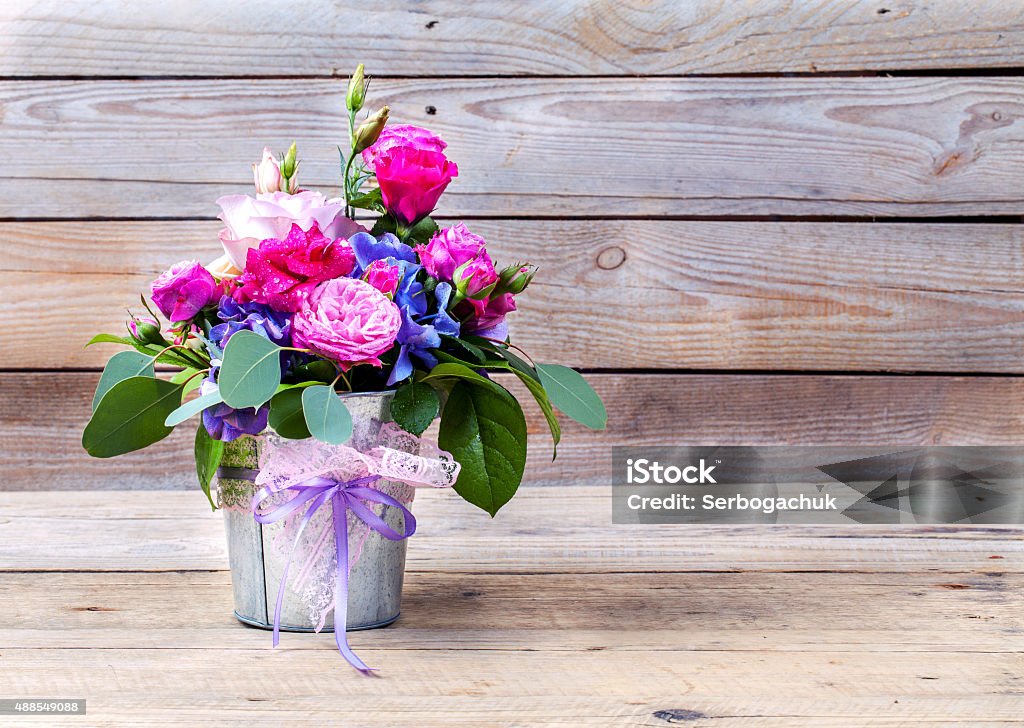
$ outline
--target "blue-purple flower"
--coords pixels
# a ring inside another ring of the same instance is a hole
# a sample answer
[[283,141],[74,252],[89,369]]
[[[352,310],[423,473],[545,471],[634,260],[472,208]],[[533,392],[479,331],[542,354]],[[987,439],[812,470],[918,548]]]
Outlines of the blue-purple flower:
[[291,346],[291,314],[274,310],[269,306],[255,302],[239,303],[226,295],[219,302],[218,318],[223,322],[211,328],[208,339],[223,350],[232,335],[240,330],[248,330],[263,336],[279,346]]
[[[212,438],[224,441],[232,441],[243,435],[252,435],[259,434],[267,427],[269,411],[269,406],[265,405],[259,408],[234,409],[223,403],[204,409],[202,415],[203,425]],[[204,381],[200,387],[199,394],[201,396],[217,390],[217,385],[212,379],[212,373],[211,378]]]

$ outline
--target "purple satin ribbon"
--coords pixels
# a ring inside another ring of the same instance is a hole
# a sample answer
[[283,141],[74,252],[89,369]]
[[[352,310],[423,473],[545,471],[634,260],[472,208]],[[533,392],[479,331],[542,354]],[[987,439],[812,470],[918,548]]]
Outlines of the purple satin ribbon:
[[[346,630],[349,570],[348,547],[348,512],[351,512],[373,530],[389,540],[402,540],[414,535],[417,523],[411,512],[396,499],[367,485],[379,480],[380,476],[370,475],[342,483],[320,476],[289,486],[285,490],[296,491],[297,495],[264,514],[259,513],[259,505],[276,493],[265,486],[257,492],[252,502],[253,516],[258,523],[269,524],[286,518],[305,504],[309,505],[302,518],[291,551],[285,564],[279,588],[274,618],[273,645],[279,644],[280,620],[289,567],[303,531],[319,508],[331,501],[336,553],[336,569],[334,623],[335,640],[339,651],[353,667],[367,674],[376,668],[369,668],[348,646]],[[363,501],[378,503],[397,508],[402,512],[404,519],[404,532],[400,533],[393,529]]]

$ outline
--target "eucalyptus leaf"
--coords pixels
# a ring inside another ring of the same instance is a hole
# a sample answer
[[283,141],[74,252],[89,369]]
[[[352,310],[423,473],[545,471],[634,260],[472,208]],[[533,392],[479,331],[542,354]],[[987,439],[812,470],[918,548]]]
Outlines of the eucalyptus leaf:
[[112,388],[116,383],[135,376],[155,377],[153,359],[137,351],[123,351],[114,354],[107,363],[99,380],[92,404],[92,410],[95,411],[104,394]]
[[164,424],[166,417],[180,405],[182,385],[155,378],[138,376],[120,381],[104,394],[84,431],[82,441],[83,446],[92,457],[106,458],[141,449],[166,437],[173,429]]
[[208,408],[224,402],[222,396],[219,390],[215,390],[187,402],[183,404],[166,417],[164,424],[169,427],[173,427]]
[[496,388],[476,386],[468,381],[459,381],[452,389],[442,415],[439,433],[439,446],[450,453],[461,464],[461,470],[454,488],[464,499],[486,511],[493,517],[501,507],[511,499],[521,482],[526,459],[526,424],[522,410],[515,398],[500,386]]
[[200,422],[196,434],[194,450],[196,469],[200,485],[213,510],[218,509],[211,495],[211,482],[221,462],[225,446],[223,441],[212,438],[207,431],[204,425]]
[[395,422],[406,431],[419,436],[427,429],[439,413],[440,404],[437,392],[428,384],[411,380],[396,390],[391,406],[391,415]]
[[309,386],[302,390],[301,402],[305,421],[311,435],[322,442],[339,445],[347,441],[352,436],[353,424],[351,415],[331,386],[325,385]]
[[218,384],[225,403],[236,409],[262,406],[274,395],[281,380],[280,347],[259,334],[243,330],[232,335],[225,349],[223,361],[218,376]]
[[302,399],[304,388],[291,388],[279,392],[271,400],[268,421],[271,427],[282,437],[290,439],[302,439],[310,437],[310,432],[304,418]]
[[198,374],[202,371],[192,368],[186,368],[172,376],[170,380],[175,383],[180,383],[184,384],[183,396],[187,395],[202,385],[204,378]]
[[552,404],[567,416],[591,429],[604,430],[607,424],[607,414],[601,399],[580,374],[572,369],[563,366],[550,364],[536,364],[536,370]]

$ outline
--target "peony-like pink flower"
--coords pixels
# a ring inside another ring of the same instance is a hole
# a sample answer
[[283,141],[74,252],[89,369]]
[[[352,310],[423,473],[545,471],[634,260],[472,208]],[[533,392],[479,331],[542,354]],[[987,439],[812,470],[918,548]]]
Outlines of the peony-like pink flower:
[[312,351],[336,362],[346,371],[354,365],[365,363],[380,367],[382,363],[378,357],[393,346],[402,321],[398,307],[381,292],[363,280],[351,278],[340,278],[320,284],[308,297],[292,321],[292,338],[295,345]]
[[152,299],[162,313],[172,322],[187,321],[195,317],[202,308],[220,299],[222,292],[214,277],[197,260],[176,263],[152,283]]
[[375,288],[392,299],[401,280],[401,269],[399,265],[386,259],[379,259],[371,262],[362,278]]
[[375,175],[380,189],[384,206],[394,217],[404,224],[412,224],[433,211],[440,197],[452,179],[458,175],[458,166],[447,159],[443,153],[407,146],[395,146],[374,160]]
[[459,223],[453,226],[440,230],[426,245],[418,245],[415,249],[419,257],[420,262],[432,277],[445,281],[451,281],[455,271],[460,266],[481,257],[490,263],[490,259],[485,249],[485,239],[469,231],[465,224]]
[[434,152],[442,152],[446,149],[447,145],[442,139],[429,130],[412,125],[397,125],[385,127],[376,142],[361,153],[367,166],[374,167],[379,159],[386,155],[389,151],[397,147],[406,147]]
[[269,238],[260,242],[258,248],[247,250],[246,270],[238,280],[240,287],[235,289],[234,296],[238,301],[253,301],[271,306],[276,311],[297,312],[306,298],[319,283],[348,274],[356,267],[354,251],[341,239],[332,240],[322,234],[315,223],[305,232],[295,223],[284,240]]
[[242,270],[246,267],[247,250],[259,247],[261,241],[272,238],[281,239],[288,235],[293,223],[306,232],[315,224],[323,234],[331,239],[348,238],[357,232],[366,231],[363,227],[344,215],[344,200],[326,198],[318,192],[302,191],[294,195],[283,192],[260,193],[254,198],[244,195],[230,195],[219,198],[217,202],[222,211],[219,217],[227,226],[220,232],[220,239],[225,251],[236,268]]

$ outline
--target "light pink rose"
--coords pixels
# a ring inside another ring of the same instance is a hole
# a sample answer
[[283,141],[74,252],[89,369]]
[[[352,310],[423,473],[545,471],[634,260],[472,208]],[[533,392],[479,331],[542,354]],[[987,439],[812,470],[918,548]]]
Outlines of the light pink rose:
[[[432,277],[445,281],[451,281],[457,267],[481,257],[491,263],[485,249],[485,239],[469,231],[465,224],[459,223],[453,226],[440,230],[426,245],[418,245],[415,249],[423,266]],[[493,272],[493,263],[490,268]]]
[[378,357],[392,347],[401,325],[401,315],[399,309],[390,299],[367,282],[352,278],[339,278],[322,283],[310,294],[292,320],[292,337],[296,346],[308,349],[339,364],[344,371],[357,364],[383,365]]
[[281,173],[279,164],[272,151],[268,146],[263,149],[263,157],[260,163],[253,165],[254,182],[257,193],[272,193],[281,191],[283,179]]
[[258,193],[255,199],[246,195],[230,195],[219,198],[217,202],[222,211],[219,217],[227,226],[220,232],[220,239],[226,253],[235,267],[240,270],[245,269],[247,249],[258,248],[261,241],[272,238],[285,239],[294,223],[306,232],[315,224],[323,235],[331,239],[347,238],[366,229],[344,215],[344,201],[338,198],[328,199],[318,192],[303,191],[293,195],[282,192]]
[[446,149],[447,145],[442,139],[427,129],[411,125],[397,125],[385,127],[375,143],[362,152],[363,159],[368,166],[374,167],[377,161],[395,147],[409,147],[434,152],[442,152]]

